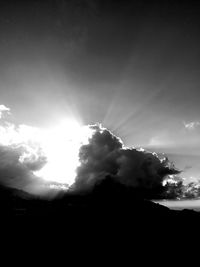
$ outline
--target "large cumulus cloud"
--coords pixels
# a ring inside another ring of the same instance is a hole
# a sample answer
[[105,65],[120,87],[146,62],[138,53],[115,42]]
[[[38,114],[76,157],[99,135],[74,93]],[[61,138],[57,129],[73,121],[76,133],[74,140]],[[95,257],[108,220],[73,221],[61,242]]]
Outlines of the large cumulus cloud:
[[129,148],[124,147],[122,141],[114,135],[107,129],[103,128],[99,125],[91,126],[94,131],[93,136],[89,139],[89,143],[81,147],[79,155],[80,159],[80,165],[77,170],[77,177],[74,186],[77,190],[91,189],[108,175],[120,183],[135,189],[146,197],[154,198],[155,197],[161,197],[166,188],[163,184],[164,179],[169,175],[176,174],[180,172],[171,166],[167,158],[160,160],[156,153],[152,153],[141,149]]
[[[131,188],[135,190],[135,193],[143,197],[150,198],[159,198],[169,196],[177,197],[181,184],[163,182],[169,175],[173,176],[179,173],[170,163],[167,158],[160,159],[157,154],[140,149],[130,148],[125,147],[122,141],[107,129],[98,124],[97,125],[87,126],[90,128],[88,132],[92,133],[89,138],[87,143],[81,146],[79,152],[79,159],[80,163],[77,169],[77,175],[74,183],[71,188],[77,192],[91,190],[96,185],[108,177],[119,183]],[[32,137],[37,135],[34,128],[24,125],[18,127],[3,120],[0,126],[0,184],[25,190],[32,193],[40,194],[51,189],[51,186],[61,189],[63,185],[49,182],[37,176],[37,171],[41,169],[48,161],[40,144]],[[3,105],[0,105],[0,118],[10,110]],[[187,195],[196,194],[197,190],[187,190]],[[68,164],[66,157],[66,176],[68,173],[67,167]]]
[[89,139],[89,143],[85,145],[81,146],[79,154],[80,162],[80,166],[77,170],[77,176],[75,184],[75,188],[85,188],[90,187],[98,181],[104,178],[106,174],[116,175],[118,170],[118,163],[116,160],[118,157],[119,152],[122,147],[122,144],[120,140],[109,132],[107,129],[103,129],[97,125],[95,126],[91,126],[94,131],[93,136]]

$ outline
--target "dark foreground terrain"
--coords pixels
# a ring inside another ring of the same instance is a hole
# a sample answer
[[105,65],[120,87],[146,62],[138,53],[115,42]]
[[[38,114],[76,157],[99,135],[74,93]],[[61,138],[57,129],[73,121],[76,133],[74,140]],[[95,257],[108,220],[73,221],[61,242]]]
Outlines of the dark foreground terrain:
[[[5,235],[4,241],[0,240],[4,247],[6,241],[8,244],[8,251],[10,251],[10,244],[21,251],[21,243],[25,248],[27,244],[34,244],[34,251],[41,247],[42,255],[45,248],[48,248],[48,259],[50,259],[49,248],[54,247],[53,255],[57,249],[60,256],[60,248],[64,251],[64,255],[70,251],[85,250],[87,258],[91,253],[91,249],[97,252],[98,256],[95,263],[102,257],[102,252],[106,247],[110,254],[114,258],[121,254],[123,250],[132,258],[137,256],[138,251],[143,254],[153,248],[154,253],[150,255],[155,261],[154,254],[159,248],[162,254],[163,246],[168,247],[167,242],[170,242],[170,247],[175,246],[174,251],[180,246],[180,241],[182,237],[185,245],[185,238],[196,236],[199,227],[200,217],[200,213],[190,210],[175,211],[163,206],[141,198],[137,196],[133,190],[107,179],[87,193],[73,193],[61,194],[51,200],[39,199],[19,190],[2,187],[0,187],[0,225],[1,237]],[[144,259],[148,261],[149,258],[141,256],[140,261]],[[114,255],[109,252],[114,250]],[[29,245],[26,250],[30,250]]]
[[75,192],[58,194],[56,198],[45,199],[33,196],[23,191],[16,189],[6,188],[2,186],[0,188],[0,207],[1,217],[7,218],[8,217],[33,217],[37,216],[57,218],[60,217],[72,220],[79,215],[82,220],[86,220],[89,218],[98,218],[102,220],[112,220],[113,218],[121,220],[121,218],[131,220],[138,220],[141,218],[146,218],[150,219],[158,217],[191,218],[200,218],[200,213],[190,210],[185,209],[180,211],[171,210],[166,207],[148,200],[143,199],[137,196],[133,190],[111,180],[107,179],[88,192]]

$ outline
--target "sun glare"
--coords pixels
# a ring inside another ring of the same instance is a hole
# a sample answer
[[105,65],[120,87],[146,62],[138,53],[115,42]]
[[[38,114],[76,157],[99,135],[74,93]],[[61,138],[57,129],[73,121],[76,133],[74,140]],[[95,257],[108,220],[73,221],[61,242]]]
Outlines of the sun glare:
[[46,159],[46,163],[40,170],[34,171],[35,175],[45,180],[68,185],[69,186],[74,183],[76,175],[76,170],[79,165],[79,150],[81,145],[86,144],[93,131],[89,126],[84,126],[73,119],[65,119],[56,126],[48,129],[42,129],[24,125],[15,126],[15,125],[8,122],[3,122],[0,126],[0,145],[6,146],[18,149],[22,149],[22,153],[19,158],[19,163],[25,164],[35,160],[37,161],[41,155],[44,155]]
[[40,170],[34,173],[37,175],[48,181],[52,181],[60,183],[65,183],[69,185],[73,184],[76,176],[76,170],[79,165],[79,157],[78,157],[80,146],[87,143],[89,138],[92,134],[92,130],[87,126],[81,126],[77,121],[73,120],[65,120],[60,123],[57,127],[44,131],[41,137],[41,143],[43,151],[47,158],[47,164]]

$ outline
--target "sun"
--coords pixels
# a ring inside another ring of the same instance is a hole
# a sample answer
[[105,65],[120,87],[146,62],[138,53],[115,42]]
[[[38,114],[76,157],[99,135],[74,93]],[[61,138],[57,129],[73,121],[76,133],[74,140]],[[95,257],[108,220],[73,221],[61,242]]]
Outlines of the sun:
[[76,176],[76,170],[80,163],[79,160],[79,152],[80,146],[87,143],[89,138],[92,134],[92,130],[87,126],[83,126],[75,120],[70,119],[66,119],[56,126],[50,129],[46,130],[41,134],[40,141],[42,149],[47,159],[46,165],[40,170],[34,173],[38,176],[46,180],[47,181],[51,181],[69,185],[69,186],[74,183]]
[[17,126],[6,121],[0,124],[0,145],[11,147],[20,151],[19,164],[26,166],[35,162],[39,161],[41,156],[46,159],[42,168],[38,170],[31,170],[34,175],[46,181],[59,183],[68,186],[72,185],[75,181],[77,168],[80,164],[79,159],[79,152],[80,148],[83,144],[87,144],[93,132],[92,128],[88,125],[83,125],[73,118],[67,118],[62,120],[55,126],[44,129],[21,124]]

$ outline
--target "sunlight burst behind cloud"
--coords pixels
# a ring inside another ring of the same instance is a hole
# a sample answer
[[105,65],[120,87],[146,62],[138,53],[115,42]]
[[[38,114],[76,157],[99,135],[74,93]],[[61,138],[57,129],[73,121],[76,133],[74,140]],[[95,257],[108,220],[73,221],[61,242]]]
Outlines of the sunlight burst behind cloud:
[[[53,128],[47,129],[42,129],[22,124],[17,126],[5,120],[0,126],[0,145],[14,149],[18,149],[20,153],[18,160],[22,164],[30,168],[34,175],[42,178],[47,181],[63,183],[70,185],[73,183],[76,176],[76,169],[79,164],[79,159],[78,155],[80,146],[87,143],[88,139],[92,135],[92,130],[87,126],[81,126],[77,121],[68,118]],[[1,112],[7,112],[9,109],[2,105],[1,106]],[[43,164],[39,164],[42,157],[43,159]]]
[[144,149],[124,146],[122,140],[100,124],[88,125],[83,126],[75,120],[71,118],[67,118],[51,128],[44,129],[33,127],[23,124],[17,126],[7,121],[3,121],[0,127],[0,177],[6,184],[26,190],[24,185],[31,184],[28,188],[40,190],[41,186],[46,184],[49,190],[66,190],[67,188],[73,190],[91,190],[99,182],[110,177],[120,183],[133,188],[138,192],[148,198],[160,197],[165,189],[162,184],[163,180],[169,176],[178,174],[179,172],[168,160],[163,154],[162,160],[155,152],[151,152]]

